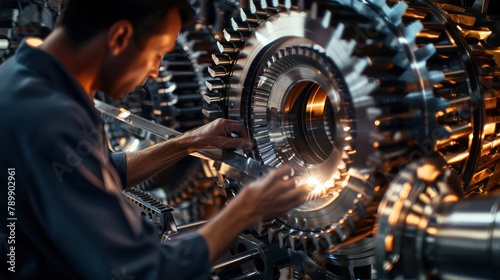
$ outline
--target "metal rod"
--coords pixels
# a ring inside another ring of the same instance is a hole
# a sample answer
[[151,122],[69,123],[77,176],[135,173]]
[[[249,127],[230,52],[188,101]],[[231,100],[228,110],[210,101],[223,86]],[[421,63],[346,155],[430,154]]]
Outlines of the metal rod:
[[244,274],[231,279],[232,280],[244,280],[257,279],[260,275],[259,273],[255,271],[251,271]]
[[258,249],[254,249],[238,254],[235,255],[226,260],[223,261],[215,265],[214,265],[213,269],[216,271],[223,269],[230,269],[242,264],[243,263],[252,260],[257,259],[260,255]]
[[103,102],[99,100],[94,100],[95,106],[98,110],[119,120],[129,124],[132,126],[148,131],[157,136],[163,139],[168,140],[174,137],[181,135],[182,133],[164,126],[157,124],[133,114],[130,111],[112,106]]
[[466,279],[500,279],[500,270],[497,263],[500,258],[500,195],[462,200],[458,202],[445,205],[440,213],[434,214],[426,232],[424,252],[430,270],[438,273],[440,279],[451,279],[459,277]]

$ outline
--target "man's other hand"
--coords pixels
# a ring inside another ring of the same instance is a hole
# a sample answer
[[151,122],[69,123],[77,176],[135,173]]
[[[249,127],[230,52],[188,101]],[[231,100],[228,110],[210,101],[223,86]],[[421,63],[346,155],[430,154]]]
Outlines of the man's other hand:
[[249,225],[280,215],[294,207],[299,206],[305,202],[311,189],[307,186],[298,186],[296,178],[293,177],[293,170],[290,166],[285,165],[268,173],[263,177],[246,185],[236,199],[239,200],[242,209],[246,209],[248,216],[242,218],[248,219]]
[[[248,135],[244,126],[240,123],[238,121],[219,118],[203,126],[187,132],[181,136],[190,142],[189,150],[208,149],[214,148],[229,149],[234,149],[251,150],[253,147],[253,143],[248,139]],[[232,135],[236,135],[239,137],[232,137]]]

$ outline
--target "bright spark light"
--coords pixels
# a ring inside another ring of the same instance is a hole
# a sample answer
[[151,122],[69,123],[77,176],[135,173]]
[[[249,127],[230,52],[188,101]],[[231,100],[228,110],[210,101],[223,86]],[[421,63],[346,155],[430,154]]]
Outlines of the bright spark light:
[[311,176],[306,179],[306,183],[305,184],[311,187],[311,189],[308,200],[314,200],[322,197],[326,195],[327,194],[329,189],[335,186],[334,182],[336,181],[333,178],[324,182],[322,182],[316,178]]

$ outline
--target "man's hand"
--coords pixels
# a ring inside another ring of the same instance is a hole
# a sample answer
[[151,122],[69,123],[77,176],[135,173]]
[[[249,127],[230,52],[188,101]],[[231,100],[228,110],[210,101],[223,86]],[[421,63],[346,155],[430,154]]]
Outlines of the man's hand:
[[[237,121],[219,118],[203,126],[187,132],[178,138],[187,139],[185,140],[190,142],[188,148],[190,152],[195,150],[202,149],[220,148],[223,149],[236,149],[251,150],[253,147],[253,143],[249,140],[245,127]],[[231,134],[235,134],[239,136],[239,138],[231,137]]]
[[205,238],[209,251],[211,263],[214,263],[227,249],[238,234],[250,226],[268,218],[280,215],[294,207],[298,206],[306,201],[309,192],[309,188],[305,186],[298,186],[292,175],[292,169],[288,166],[284,166],[270,172],[263,177],[243,187],[243,190],[232,200],[228,204],[222,211],[197,231]]
[[[198,128],[187,132],[182,135],[140,151],[132,152],[127,153],[127,186],[133,186],[140,183],[187,156],[192,152],[202,149],[220,148],[223,149],[235,149],[252,150],[253,144],[248,138],[245,127],[237,121],[224,119],[221,118],[207,124]],[[240,136],[235,139],[231,134]]]
[[283,166],[270,172],[262,178],[245,186],[235,200],[242,204],[244,209],[248,210],[248,217],[244,218],[249,220],[249,224],[254,224],[260,221],[280,215],[289,210],[305,202],[309,194],[310,188],[306,186],[297,186],[297,180],[293,177],[293,169],[289,166]]

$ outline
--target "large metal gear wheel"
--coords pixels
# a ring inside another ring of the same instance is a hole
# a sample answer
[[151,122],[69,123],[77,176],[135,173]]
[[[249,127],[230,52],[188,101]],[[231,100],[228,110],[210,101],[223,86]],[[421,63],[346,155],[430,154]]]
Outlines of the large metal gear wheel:
[[[436,49],[436,54],[428,60],[428,68],[442,71],[446,77],[442,82],[433,85],[435,95],[444,98],[449,102],[450,106],[444,110],[439,111],[437,115],[438,121],[443,127],[430,131],[429,137],[419,144],[424,157],[432,154],[435,149],[431,148],[433,143],[437,142],[437,149],[445,158],[448,164],[458,171],[463,181],[466,193],[484,190],[487,186],[496,184],[494,179],[490,180],[494,173],[494,168],[498,161],[499,132],[498,91],[500,87],[500,72],[497,65],[500,61],[497,47],[492,47],[488,40],[492,32],[481,23],[481,16],[474,16],[462,8],[449,4],[431,3],[427,1],[411,1],[411,9],[404,15],[404,20],[420,20],[424,28],[417,37],[417,43],[432,43]],[[451,134],[447,137],[441,137],[444,132]],[[415,157],[422,158],[422,154]]]
[[277,1],[269,5],[264,1],[248,1],[241,10],[239,18],[233,18],[231,27],[224,30],[226,42],[219,42],[220,53],[214,55],[215,66],[210,71],[214,79],[206,82],[211,91],[206,98],[219,106],[218,110],[205,111],[208,116],[222,115],[245,122],[256,145],[253,157],[275,167],[287,162],[299,171],[317,179],[328,187],[320,195],[320,199],[309,202],[276,219],[267,232],[277,237],[283,246],[320,252],[331,250],[354,233],[356,221],[373,214],[371,204],[376,191],[385,185],[382,177],[406,162],[411,152],[418,149],[417,141],[426,139],[430,131],[439,127],[434,114],[448,107],[444,99],[433,96],[432,84],[440,82],[444,77],[443,72],[427,69],[427,60],[436,52],[432,44],[416,46],[415,40],[422,27],[419,21],[403,25],[403,15],[408,6],[405,1],[388,5],[383,1]]

